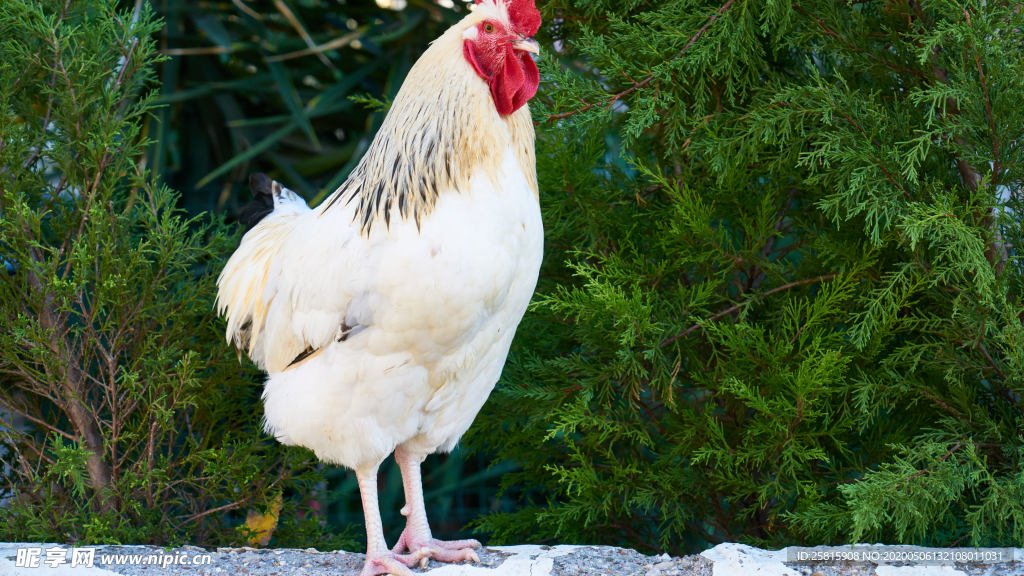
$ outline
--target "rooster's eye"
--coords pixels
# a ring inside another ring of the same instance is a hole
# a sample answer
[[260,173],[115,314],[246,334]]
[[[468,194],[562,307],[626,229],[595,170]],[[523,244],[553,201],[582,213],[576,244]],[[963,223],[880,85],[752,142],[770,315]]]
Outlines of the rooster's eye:
[[486,23],[484,27],[485,32],[490,34],[494,32],[494,26],[490,23]]

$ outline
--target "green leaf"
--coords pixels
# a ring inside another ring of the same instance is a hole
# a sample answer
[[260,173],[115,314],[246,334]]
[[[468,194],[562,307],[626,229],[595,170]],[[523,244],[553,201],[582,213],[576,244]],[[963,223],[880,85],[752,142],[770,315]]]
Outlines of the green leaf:
[[291,114],[296,125],[300,127],[310,141],[316,148],[320,147],[306,111],[303,107],[297,91],[292,83],[290,74],[280,62],[266,62],[282,100]]
[[224,174],[242,162],[249,160],[266,151],[281,139],[291,133],[297,128],[296,123],[292,120],[280,128],[258,142],[243,152],[233,157],[202,178],[195,186],[201,187],[218,177]]

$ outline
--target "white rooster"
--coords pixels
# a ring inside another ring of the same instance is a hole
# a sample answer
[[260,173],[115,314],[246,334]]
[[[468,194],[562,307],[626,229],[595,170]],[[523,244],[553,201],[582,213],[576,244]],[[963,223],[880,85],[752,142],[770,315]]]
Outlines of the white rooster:
[[[264,390],[265,428],[281,442],[311,448],[322,461],[355,469],[361,493],[368,541],[364,576],[383,574],[411,575],[410,567],[431,558],[447,562],[477,560],[475,540],[444,542],[432,538],[424,507],[419,465],[429,453],[450,451],[471,424],[499,377],[515,331],[535,288],[543,251],[543,232],[538,200],[533,126],[526,102],[536,93],[540,74],[530,55],[540,50],[533,37],[542,22],[533,0],[476,0],[475,10],[435,41],[411,69],[377,136],[349,179],[323,204],[312,210],[296,195],[261,173],[249,179],[256,199],[242,214],[250,228],[219,278],[218,311],[227,316],[227,337],[269,374]],[[407,525],[393,551],[386,548],[377,500],[377,469],[392,451],[400,467],[405,488]]]

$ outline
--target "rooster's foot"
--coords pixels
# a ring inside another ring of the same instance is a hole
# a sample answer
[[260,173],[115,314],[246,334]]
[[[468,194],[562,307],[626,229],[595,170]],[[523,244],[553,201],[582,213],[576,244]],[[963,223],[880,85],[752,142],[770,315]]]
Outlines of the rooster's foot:
[[377,576],[382,575],[405,576],[415,576],[409,568],[417,564],[424,568],[428,558],[432,556],[432,551],[426,547],[420,547],[414,552],[404,555],[386,551],[379,553],[367,553],[366,563],[359,576]]
[[430,558],[442,562],[459,562],[472,561],[480,564],[479,556],[471,549],[478,548],[482,545],[476,540],[443,541],[428,537],[424,538],[413,535],[407,526],[392,552],[396,553],[411,549],[421,550],[425,549],[430,551]]

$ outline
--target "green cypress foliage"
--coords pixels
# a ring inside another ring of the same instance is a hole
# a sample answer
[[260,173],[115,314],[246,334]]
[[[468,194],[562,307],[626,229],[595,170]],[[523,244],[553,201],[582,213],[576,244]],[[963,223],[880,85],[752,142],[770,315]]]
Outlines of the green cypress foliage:
[[739,2],[735,0],[539,0],[547,36],[541,91],[533,106],[538,132],[538,164],[548,243],[539,291],[523,324],[502,380],[468,440],[476,447],[501,446],[503,460],[520,464],[523,471],[505,477],[505,487],[528,486],[522,509],[486,516],[476,526],[502,542],[545,539],[626,544],[643,550],[682,552],[729,540],[768,545],[864,541],[934,545],[1024,545],[1024,338],[1019,213],[1024,176],[1024,18],[1017,3],[938,0]]
[[[221,220],[188,219],[175,209],[176,195],[165,186],[155,185],[139,159],[148,141],[140,132],[141,120],[154,109],[155,91],[147,89],[157,59],[153,34],[161,25],[142,2],[133,11],[119,12],[113,0],[6,0],[0,4],[0,258],[0,436],[5,506],[0,509],[0,540],[79,543],[242,544],[246,531],[237,529],[249,509],[264,511],[280,496],[302,503],[317,480],[309,452],[285,448],[260,433],[260,376],[250,367],[241,367],[223,340],[223,325],[212,310],[216,272],[238,239]],[[339,538],[326,539],[313,516],[298,520],[296,505],[288,505],[276,535],[278,542],[326,547],[341,545]]]

